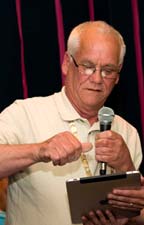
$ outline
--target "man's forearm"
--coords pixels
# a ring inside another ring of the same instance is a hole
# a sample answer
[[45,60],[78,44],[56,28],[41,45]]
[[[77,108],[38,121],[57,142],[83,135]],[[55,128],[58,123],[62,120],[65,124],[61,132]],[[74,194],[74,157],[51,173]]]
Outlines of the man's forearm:
[[1,143],[0,148],[0,178],[6,177],[11,175],[35,163],[36,163],[36,159],[35,154],[37,150],[38,146],[37,144],[32,144],[14,145],[2,145]]

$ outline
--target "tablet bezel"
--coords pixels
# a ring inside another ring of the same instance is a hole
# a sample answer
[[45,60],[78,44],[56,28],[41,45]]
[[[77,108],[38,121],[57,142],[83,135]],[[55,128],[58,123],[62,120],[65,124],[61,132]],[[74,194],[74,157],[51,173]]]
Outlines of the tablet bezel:
[[81,216],[83,215],[87,215],[87,214],[90,210],[99,209],[103,211],[107,209],[111,210],[115,216],[119,218],[122,217],[128,217],[128,218],[136,216],[140,214],[140,211],[123,210],[123,209],[114,208],[108,204],[107,199],[107,194],[112,191],[112,189],[117,187],[122,188],[130,187],[139,188],[141,184],[140,181],[140,172],[138,171],[127,171],[129,172],[118,173],[107,175],[97,176],[78,178],[70,179],[66,181],[66,186],[67,192],[72,223],[81,223]]

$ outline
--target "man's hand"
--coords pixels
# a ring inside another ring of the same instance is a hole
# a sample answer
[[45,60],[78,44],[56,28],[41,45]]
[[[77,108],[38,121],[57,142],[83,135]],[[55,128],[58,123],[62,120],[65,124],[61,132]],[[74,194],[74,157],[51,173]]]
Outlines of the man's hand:
[[113,193],[108,194],[109,204],[113,205],[113,207],[117,207],[125,209],[130,209],[134,211],[140,210],[144,208],[144,178],[142,177],[141,176],[141,181],[142,187],[141,185],[140,189],[121,189],[115,189],[111,192]]
[[109,130],[107,131],[101,132],[97,134],[96,135],[96,140],[95,144],[96,152],[96,160],[108,163],[108,165],[115,169],[117,171],[124,171],[135,170],[130,154],[128,148],[121,135],[113,131]]
[[84,152],[88,151],[92,149],[92,144],[90,143],[81,143],[72,133],[68,132],[62,132],[45,141],[42,143],[38,144],[38,149],[36,157],[36,161],[38,161],[47,162],[52,161],[54,165],[59,165],[61,166],[76,160],[80,157],[81,153]]
[[127,224],[128,220],[128,218],[116,219],[112,213],[108,210],[105,211],[105,216],[104,213],[101,212],[103,211],[97,210],[96,212],[92,211],[86,216],[82,216],[82,221],[83,225],[123,225]]

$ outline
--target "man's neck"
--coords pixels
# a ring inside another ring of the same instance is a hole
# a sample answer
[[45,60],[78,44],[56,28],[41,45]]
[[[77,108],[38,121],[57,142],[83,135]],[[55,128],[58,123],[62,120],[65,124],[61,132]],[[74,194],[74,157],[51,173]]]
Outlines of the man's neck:
[[78,109],[80,108],[75,107],[75,105],[73,105],[76,110],[80,115],[82,117],[88,120],[91,126],[94,124],[92,123],[95,123],[98,119],[98,115],[97,111],[92,111],[86,110],[82,111]]
[[90,107],[83,105],[76,104],[78,103],[75,101],[74,100],[70,94],[69,92],[68,94],[66,90],[65,94],[66,92],[66,95],[71,103],[75,109],[79,114],[82,117],[88,120],[90,125],[92,126],[97,120],[98,122],[98,110],[103,106],[96,106]]

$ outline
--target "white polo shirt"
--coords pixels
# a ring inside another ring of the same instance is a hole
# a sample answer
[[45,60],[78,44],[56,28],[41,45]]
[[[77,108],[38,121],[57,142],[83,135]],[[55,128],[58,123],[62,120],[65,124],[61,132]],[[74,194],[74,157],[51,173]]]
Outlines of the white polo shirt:
[[[38,163],[10,177],[10,182],[8,190],[7,219],[7,225],[72,225],[71,221],[65,183],[67,179],[86,176],[80,159],[76,161],[62,166],[55,166],[51,163]],[[73,121],[77,129],[79,139],[83,142],[89,141],[94,145],[96,132],[99,132],[99,121],[90,126],[87,120],[81,117],[75,110],[67,98],[63,87],[62,92],[46,97],[36,97],[23,100],[18,100],[4,110],[0,115],[0,143],[5,144],[5,143],[12,144],[36,143],[41,142],[51,137],[60,132],[66,131],[70,131],[70,123]],[[142,159],[142,153],[139,136],[135,128],[123,119],[116,115],[113,121],[111,129],[122,135],[129,149],[131,157],[136,168],[138,169]],[[98,165],[95,159],[95,151],[94,147],[91,151],[86,153],[90,168],[93,175],[97,175],[99,171]]]

